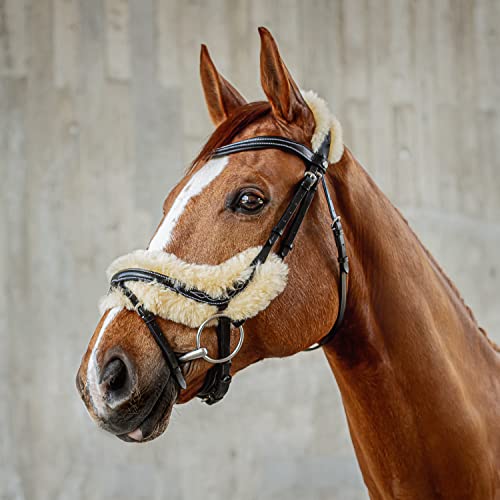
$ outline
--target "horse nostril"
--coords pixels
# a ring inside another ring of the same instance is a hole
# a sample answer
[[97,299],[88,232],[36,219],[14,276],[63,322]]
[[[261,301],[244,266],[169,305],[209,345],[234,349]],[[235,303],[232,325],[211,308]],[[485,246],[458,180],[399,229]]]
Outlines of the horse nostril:
[[127,366],[125,362],[118,358],[112,358],[106,365],[103,370],[100,383],[107,395],[108,402],[116,402],[128,398],[132,389],[131,377]]
[[115,358],[108,363],[105,367],[103,373],[101,382],[107,385],[110,391],[116,391],[120,389],[125,385],[127,378],[127,369],[125,364],[121,359]]

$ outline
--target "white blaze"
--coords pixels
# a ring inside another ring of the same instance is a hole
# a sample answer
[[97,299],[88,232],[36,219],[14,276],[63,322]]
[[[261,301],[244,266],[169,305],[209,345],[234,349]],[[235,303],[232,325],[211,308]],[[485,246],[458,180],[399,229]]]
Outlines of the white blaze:
[[94,407],[97,413],[100,414],[104,413],[106,409],[102,395],[99,389],[97,363],[97,351],[101,340],[104,333],[120,311],[124,308],[121,307],[113,307],[108,313],[103,323],[91,353],[87,369],[87,381],[90,397]]
[[[148,248],[150,250],[163,250],[167,244],[171,241],[172,234],[175,227],[190,199],[200,194],[224,169],[228,163],[228,157],[209,160],[199,171],[194,174],[184,187],[175,200],[171,208],[164,218]],[[124,308],[121,306],[111,308],[103,323],[91,353],[87,369],[87,381],[90,397],[93,405],[98,415],[106,412],[106,407],[105,402],[99,388],[97,362],[97,354],[100,342],[105,332],[117,315]]]
[[223,157],[217,159],[209,160],[200,170],[194,174],[179,194],[169,211],[164,218],[161,224],[149,245],[148,250],[163,250],[171,240],[172,234],[175,227],[190,199],[200,194],[224,169],[228,162],[228,157]]

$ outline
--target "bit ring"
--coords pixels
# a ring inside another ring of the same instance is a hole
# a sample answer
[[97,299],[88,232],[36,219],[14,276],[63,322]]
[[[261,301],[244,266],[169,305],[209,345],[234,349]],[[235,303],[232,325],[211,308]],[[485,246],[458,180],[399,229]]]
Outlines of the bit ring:
[[[240,335],[238,343],[234,351],[227,356],[223,358],[215,359],[206,354],[201,358],[206,361],[213,364],[219,364],[224,363],[229,361],[238,353],[241,348],[243,344],[244,338],[244,330],[242,324],[238,327]],[[201,350],[201,336],[204,329],[208,323],[215,319],[222,318],[228,318],[230,321],[230,318],[223,314],[219,313],[210,317],[203,322],[200,326],[197,332],[196,339],[196,348]]]

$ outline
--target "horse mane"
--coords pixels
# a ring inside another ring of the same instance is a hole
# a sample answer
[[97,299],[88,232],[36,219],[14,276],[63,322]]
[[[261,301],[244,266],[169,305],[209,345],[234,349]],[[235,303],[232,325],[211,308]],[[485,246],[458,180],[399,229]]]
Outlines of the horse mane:
[[472,310],[465,301],[462,295],[454,283],[449,277],[433,255],[417,236],[410,225],[407,220],[397,208],[396,210],[416,239],[420,246],[439,274],[444,280],[459,301],[464,307],[470,318],[480,332],[495,351],[500,352],[500,346],[493,341],[488,335],[486,331],[479,325],[475,316]]
[[464,307],[469,315],[469,316],[478,329],[495,351],[500,352],[500,346],[495,343],[488,335],[486,331],[479,325],[472,310],[466,303],[463,297],[458,289],[451,279],[448,276],[440,265],[434,257],[426,247],[426,246],[421,243],[423,249],[429,259],[432,263],[461,303]]
[[256,120],[268,114],[272,110],[268,101],[258,101],[243,105],[234,111],[217,127],[195,159],[193,161],[188,169],[188,173],[197,165],[208,160],[215,149],[228,143],[239,133]]

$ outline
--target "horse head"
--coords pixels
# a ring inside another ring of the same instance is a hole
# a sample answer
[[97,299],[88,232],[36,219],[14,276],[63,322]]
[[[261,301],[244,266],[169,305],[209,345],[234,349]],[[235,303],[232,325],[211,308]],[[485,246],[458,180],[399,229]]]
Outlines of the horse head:
[[[307,196],[307,189],[318,187],[329,163],[342,163],[343,150],[340,127],[323,102],[313,93],[302,93],[288,71],[269,32],[261,27],[260,77],[268,101],[247,103],[240,93],[218,72],[206,48],[202,46],[200,62],[201,81],[209,113],[216,129],[184,176],[167,197],[163,206],[163,217],[146,250],[137,251],[117,259],[108,271],[113,286],[101,303],[102,317],[89,344],[77,375],[77,386],[91,416],[100,426],[127,441],[148,441],[158,436],[166,429],[173,404],[186,402],[206,392],[207,380],[224,384],[237,372],[265,358],[290,356],[318,342],[328,333],[335,321],[339,305],[339,269],[334,248],[336,242],[331,230],[328,200],[325,195]],[[304,158],[282,147],[255,147],[231,152],[226,146],[257,137],[277,137],[307,147],[306,155],[326,144],[325,160],[305,176]],[[221,359],[221,330],[225,323],[228,361],[224,371],[215,372],[211,360]],[[289,223],[278,236],[272,232],[289,210]],[[289,237],[286,252],[279,250],[279,238],[296,231],[297,238]],[[163,349],[155,335],[164,337],[168,345]],[[302,219],[293,227],[294,221],[302,209]],[[305,191],[298,200],[300,188]]]

